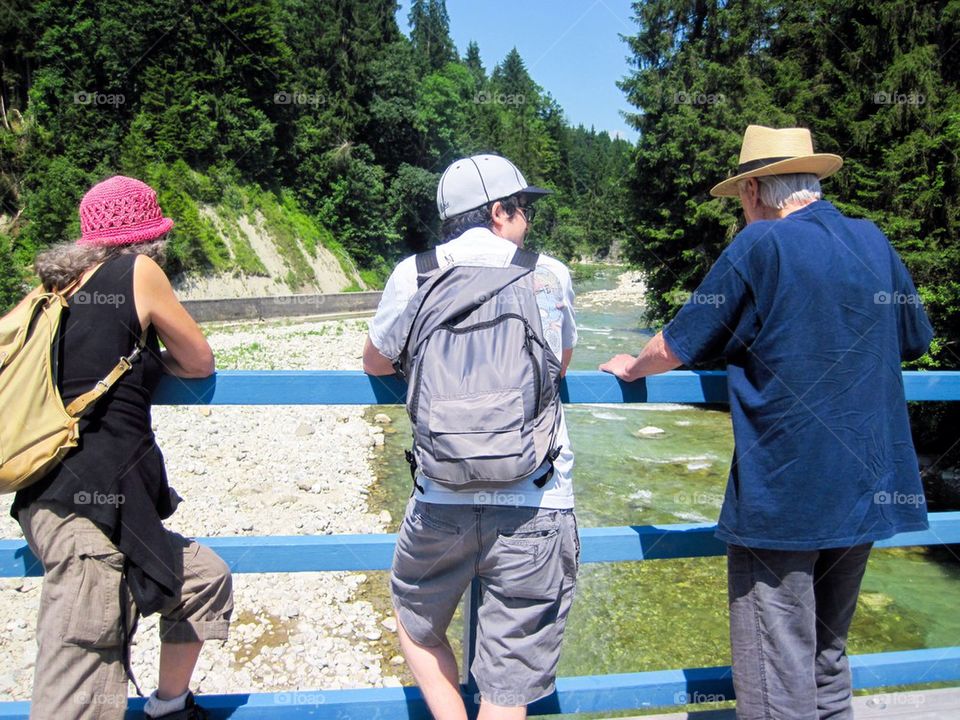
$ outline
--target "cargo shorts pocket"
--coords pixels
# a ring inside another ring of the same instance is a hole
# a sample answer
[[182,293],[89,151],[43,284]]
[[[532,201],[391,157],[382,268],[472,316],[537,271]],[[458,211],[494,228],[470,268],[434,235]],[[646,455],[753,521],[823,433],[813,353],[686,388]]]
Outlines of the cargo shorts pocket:
[[422,534],[424,530],[445,535],[460,535],[460,529],[458,525],[436,516],[433,511],[428,510],[425,506],[425,504],[417,503],[410,513],[410,518],[413,528]]
[[76,538],[76,555],[72,560],[77,566],[71,574],[73,586],[70,590],[72,604],[63,639],[65,643],[96,649],[116,648],[122,644],[120,601],[120,591],[124,559],[123,555],[100,533],[79,533]]
[[500,528],[493,549],[495,570],[487,585],[509,597],[533,600],[555,600],[559,595],[563,578],[563,559],[561,553],[561,537],[559,523],[553,522],[526,525],[516,528]]

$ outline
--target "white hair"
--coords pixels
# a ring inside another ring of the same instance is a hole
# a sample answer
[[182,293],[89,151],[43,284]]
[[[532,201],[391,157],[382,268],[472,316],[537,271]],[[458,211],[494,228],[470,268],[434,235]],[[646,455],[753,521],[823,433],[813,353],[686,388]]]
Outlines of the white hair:
[[[754,179],[758,180],[761,204],[770,208],[783,209],[788,205],[820,200],[822,196],[820,182],[816,175],[811,173],[795,173],[790,174],[763,176]],[[738,188],[742,189],[747,180],[743,180],[738,183]]]

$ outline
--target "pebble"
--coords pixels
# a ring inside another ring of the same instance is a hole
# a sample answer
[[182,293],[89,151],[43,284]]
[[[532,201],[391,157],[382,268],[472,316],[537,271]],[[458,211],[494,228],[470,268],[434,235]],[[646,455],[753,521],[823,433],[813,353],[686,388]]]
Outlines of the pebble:
[[658,436],[663,434],[666,432],[662,429],[654,426],[647,426],[638,430],[634,433],[636,436],[643,437],[649,437]]
[[295,605],[287,605],[282,612],[282,617],[287,618],[292,618],[297,617],[300,613],[299,608]]

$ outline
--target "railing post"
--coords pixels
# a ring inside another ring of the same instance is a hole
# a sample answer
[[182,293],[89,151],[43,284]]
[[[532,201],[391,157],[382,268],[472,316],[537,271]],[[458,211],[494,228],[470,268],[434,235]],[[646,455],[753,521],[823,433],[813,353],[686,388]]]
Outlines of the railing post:
[[478,577],[474,577],[464,596],[463,619],[464,623],[463,636],[463,650],[461,672],[461,680],[469,700],[467,705],[468,715],[473,716],[479,705],[477,681],[470,670],[476,653],[476,641],[478,621],[478,610],[481,599],[481,582]]

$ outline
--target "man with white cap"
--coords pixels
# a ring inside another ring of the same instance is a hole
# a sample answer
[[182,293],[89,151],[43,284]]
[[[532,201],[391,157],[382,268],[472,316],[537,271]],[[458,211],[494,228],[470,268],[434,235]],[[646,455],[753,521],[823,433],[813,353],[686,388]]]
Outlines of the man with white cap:
[[[480,275],[490,267],[524,276],[528,302],[524,304],[538,338],[545,363],[536,363],[537,372],[552,368],[546,388],[555,403],[550,449],[542,463],[530,462],[529,472],[491,491],[452,487],[431,470],[440,464],[414,463],[414,489],[401,525],[391,575],[391,592],[402,650],[435,718],[465,720],[466,712],[458,684],[458,668],[445,633],[461,597],[474,578],[481,582],[475,656],[471,668],[481,695],[480,719],[526,717],[526,705],[552,692],[566,618],[573,599],[579,560],[572,480],[573,456],[559,400],[559,379],[568,366],[577,337],[573,307],[574,296],[569,270],[556,259],[522,250],[534,209],[532,203],[548,191],[528,185],[520,171],[507,158],[486,154],[460,159],[445,169],[436,192],[444,240],[434,251],[404,259],[389,277],[362,356],[366,373],[389,376],[407,349],[403,317],[420,316],[425,293],[433,300],[444,288],[424,285],[424,265],[431,265],[437,284],[459,269]],[[489,345],[491,357],[510,357],[504,364],[522,364],[523,344],[519,356],[504,352],[498,339],[454,359],[457,374],[468,386],[491,367],[481,359]],[[455,471],[489,461],[500,427],[476,427],[475,440],[457,447],[478,450],[446,458]],[[453,403],[449,424],[463,421],[475,396],[469,392]],[[487,408],[482,415],[494,424],[507,415],[509,402]],[[490,397],[521,398],[506,382]],[[486,293],[470,283],[462,296],[475,295],[486,304]],[[513,317],[522,310],[517,302],[506,310]],[[518,258],[525,259],[526,269],[516,269]],[[471,323],[468,330],[491,323]],[[414,450],[419,450],[415,425]]]
[[750,125],[743,139],[738,173],[710,190],[715,197],[739,196],[747,222],[672,321],[635,357],[620,354],[600,367],[626,381],[717,358],[725,359],[735,450],[716,535],[728,545],[728,583],[733,674],[739,720],[852,719],[850,670],[846,654],[847,636],[872,542],[927,527],[926,505],[911,436],[900,370],[901,362],[925,354],[933,334],[910,275],[883,233],[870,221],[849,219],[821,197],[820,182],[843,165],[840,156],[814,153],[809,130],[798,128],[775,129]]

